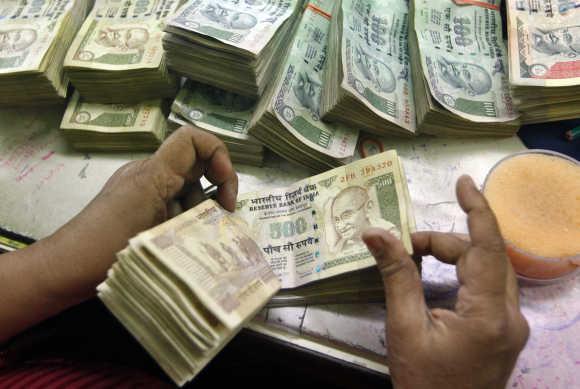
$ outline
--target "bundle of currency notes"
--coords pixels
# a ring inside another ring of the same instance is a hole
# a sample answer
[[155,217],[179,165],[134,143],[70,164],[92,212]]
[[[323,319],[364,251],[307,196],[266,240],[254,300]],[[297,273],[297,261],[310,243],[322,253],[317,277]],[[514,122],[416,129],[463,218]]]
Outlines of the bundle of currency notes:
[[162,46],[164,20],[175,11],[178,5],[177,0],[145,0],[121,2],[117,0],[97,0],[91,13],[79,31],[65,58],[64,67],[74,86],[87,101],[103,103],[137,103],[141,101],[174,96],[177,91],[177,78],[168,72],[165,55]]
[[247,228],[244,222],[232,216],[211,200],[207,200],[185,213],[131,239],[127,248],[117,254],[118,260],[109,271],[106,280],[98,286],[98,295],[108,308],[150,354],[178,386],[190,380],[231,340],[244,324],[257,313],[280,287],[280,283],[268,265],[260,248],[246,232]]
[[162,100],[152,100],[132,105],[87,103],[76,90],[68,105],[61,123],[61,131],[74,149],[81,151],[148,151],[155,150],[166,137],[168,126],[162,107]]
[[55,104],[63,101],[66,96],[69,83],[62,70],[65,54],[88,11],[88,0],[41,0],[33,1],[3,0],[1,4],[2,9],[0,21],[0,104],[7,106],[26,104]]
[[411,24],[409,42],[416,112],[418,131],[438,135],[510,135],[516,132],[519,126],[518,114],[513,101],[508,80],[508,60],[502,34],[499,6],[500,0],[477,1],[441,0],[437,1],[421,0],[412,0],[410,4],[411,12]]
[[300,19],[296,34],[275,82],[271,83],[256,107],[249,133],[254,136],[267,147],[286,159],[316,171],[324,171],[330,168],[342,165],[353,156],[358,136],[358,131],[337,123],[328,124],[320,120],[320,109],[322,86],[322,77],[325,70],[327,47],[333,0],[315,0],[308,3]]
[[271,80],[282,58],[280,54],[288,44],[298,15],[302,8],[302,0],[247,0],[243,1],[233,0],[220,1],[214,0],[190,0],[178,10],[165,29],[168,33],[162,41],[167,54],[170,68],[188,78],[240,94],[255,97],[261,96],[266,86]]
[[407,41],[409,24],[408,19],[408,0],[340,0],[335,3],[328,44],[328,63],[326,69],[322,96],[321,113],[324,120],[337,121],[380,135],[393,134],[411,135],[415,133],[415,111],[413,98]]
[[170,122],[180,125],[192,124],[209,132],[222,139],[228,148],[232,162],[261,166],[264,159],[264,146],[248,133],[248,129],[252,114],[255,108],[256,100],[245,96],[240,95],[193,81],[187,80],[183,85],[171,107],[172,112],[169,117]]
[[[238,195],[236,214],[246,221],[251,235],[255,237],[275,273],[280,277],[283,290],[271,300],[271,305],[294,305],[308,303],[332,303],[375,300],[381,298],[382,284],[375,267],[376,262],[361,239],[362,232],[369,227],[383,228],[401,239],[407,250],[412,253],[410,234],[416,229],[406,179],[400,159],[395,151],[387,151],[300,181],[288,187]],[[340,278],[332,278],[340,275],[345,275]]]
[[580,116],[580,8],[576,2],[572,1],[555,2],[551,0],[525,1],[508,0],[506,4],[508,17],[508,36],[510,67],[510,81],[516,103],[522,115],[521,119],[523,123],[534,123],[570,119]]

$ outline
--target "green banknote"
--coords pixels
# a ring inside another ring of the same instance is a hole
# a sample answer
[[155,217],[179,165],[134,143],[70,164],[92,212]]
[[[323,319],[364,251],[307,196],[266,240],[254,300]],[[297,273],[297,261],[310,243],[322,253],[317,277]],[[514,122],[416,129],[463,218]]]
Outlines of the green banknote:
[[250,55],[257,56],[272,39],[278,29],[294,12],[302,0],[190,0],[180,8],[168,23],[166,31],[183,35],[185,31],[197,33],[247,51]]
[[75,92],[66,110],[61,124],[61,128],[107,133],[120,133],[143,132],[155,133],[163,130],[165,118],[161,106],[161,100],[154,100],[132,105],[120,104],[103,104],[86,102],[82,100],[79,93]]
[[419,49],[422,69],[432,96],[444,107],[455,114],[465,119],[477,122],[502,122],[515,120],[518,115],[513,104],[508,79],[508,59],[502,35],[500,9],[490,2],[480,5],[458,5],[452,0],[429,1],[425,0],[413,0],[414,12],[414,23]]
[[354,130],[339,124],[329,124],[321,121],[320,116],[321,93],[323,88],[322,79],[326,58],[332,6],[333,0],[316,0],[308,3],[303,15],[287,59],[285,64],[282,68],[279,80],[271,108],[278,119],[289,132],[303,143],[317,151],[335,158],[345,158],[353,155],[358,136],[358,130]]
[[250,122],[256,103],[254,99],[199,83],[187,80],[181,89],[172,105],[172,111],[192,123],[217,135],[230,138],[258,143],[254,138],[248,135],[248,130]]
[[340,19],[342,35],[341,50],[343,73],[342,87],[360,100],[376,114],[410,131],[415,131],[415,114],[409,62],[408,42],[408,2],[404,0],[343,0]]
[[415,229],[406,181],[400,161],[395,151],[387,151],[300,181],[289,187],[239,195],[236,213],[249,224],[251,232],[265,253],[275,273],[281,278],[282,288],[293,288],[310,282],[353,271],[364,269],[375,265],[375,261],[360,238],[365,228],[373,226],[383,228],[401,239],[409,252],[411,251],[410,233]]
[[86,20],[70,48],[65,59],[65,68],[89,68],[101,70],[124,70],[160,67],[163,57],[162,38],[165,19],[174,12],[178,5],[178,0],[143,0],[121,3],[114,0],[97,0],[92,12]]

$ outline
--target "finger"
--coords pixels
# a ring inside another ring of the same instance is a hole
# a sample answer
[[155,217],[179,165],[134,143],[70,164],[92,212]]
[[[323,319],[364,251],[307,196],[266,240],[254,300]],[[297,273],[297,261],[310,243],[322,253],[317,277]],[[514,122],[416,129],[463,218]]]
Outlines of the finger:
[[374,256],[384,284],[386,305],[388,313],[387,318],[388,328],[397,332],[404,331],[416,334],[427,321],[427,309],[424,297],[420,278],[416,267],[403,245],[397,238],[380,228],[370,228],[363,232],[362,237],[370,252]]
[[484,196],[476,187],[471,177],[464,175],[458,179],[456,188],[458,201],[461,207],[467,215],[468,221],[468,225],[471,241],[473,246],[480,247],[505,253],[505,248],[496,219]]
[[156,153],[154,157],[161,160],[172,172],[189,181],[195,181],[205,174],[208,179],[219,187],[217,199],[220,204],[230,211],[234,211],[238,185],[237,176],[234,170],[226,148],[223,142],[213,135],[199,129],[189,126],[180,128],[166,140]]
[[416,232],[411,235],[414,252],[414,254],[421,256],[431,255],[443,262],[450,264],[455,264],[462,255],[466,252],[469,247],[469,241],[459,237],[459,234],[445,233],[430,231],[423,232]]
[[485,198],[476,187],[472,179],[467,176],[461,176],[457,184],[457,195],[460,206],[467,213],[468,225],[472,244],[470,248],[458,266],[458,277],[460,282],[466,286],[470,296],[482,296],[490,305],[494,305],[500,300],[505,299],[506,289],[508,261],[504,243],[496,219]]
[[238,190],[238,178],[233,167],[227,151],[220,149],[214,155],[207,165],[206,177],[212,184],[217,185],[217,192],[216,199],[224,208],[230,211],[234,211],[235,207]]

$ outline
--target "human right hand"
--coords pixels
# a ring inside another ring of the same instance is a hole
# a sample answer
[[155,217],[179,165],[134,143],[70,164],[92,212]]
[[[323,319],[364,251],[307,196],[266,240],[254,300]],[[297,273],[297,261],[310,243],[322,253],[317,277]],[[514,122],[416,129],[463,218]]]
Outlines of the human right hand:
[[363,239],[376,260],[384,282],[387,313],[386,330],[388,363],[394,385],[399,388],[503,388],[529,335],[529,326],[520,311],[517,283],[495,217],[486,200],[476,187],[470,177],[464,176],[457,181],[457,195],[460,206],[467,214],[471,242],[459,238],[455,235],[436,232],[418,232],[411,237],[416,255],[432,255],[443,262],[456,265],[457,276],[460,284],[455,310],[429,309],[425,301],[420,277],[414,264],[400,241],[382,229],[372,228],[363,233]]

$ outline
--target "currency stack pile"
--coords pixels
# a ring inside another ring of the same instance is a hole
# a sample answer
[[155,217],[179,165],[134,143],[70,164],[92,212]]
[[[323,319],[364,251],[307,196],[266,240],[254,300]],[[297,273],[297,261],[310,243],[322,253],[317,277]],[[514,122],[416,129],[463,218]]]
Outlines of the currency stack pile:
[[247,233],[247,226],[211,200],[207,200],[185,213],[131,239],[127,248],[117,254],[118,260],[109,271],[106,280],[98,286],[98,296],[116,317],[142,345],[176,384],[181,386],[195,376],[265,304],[280,287],[280,283],[268,265],[261,250]]
[[355,128],[359,128],[378,135],[396,134],[403,135],[413,135],[415,131],[415,113],[412,88],[407,40],[408,34],[408,2],[404,0],[336,0],[329,37],[328,62],[325,74],[322,102],[322,116],[324,120],[341,122]]
[[121,2],[114,0],[97,0],[91,13],[79,31],[65,58],[64,68],[72,83],[86,101],[102,103],[136,103],[147,100],[174,96],[177,91],[177,78],[168,72],[165,55],[162,46],[163,24],[165,19],[174,12],[178,4],[176,0],[145,0],[133,2]]
[[410,4],[411,10],[411,21],[409,43],[418,131],[436,135],[466,136],[511,135],[519,128],[518,114],[511,95],[507,72],[508,60],[502,35],[499,0],[488,0],[484,6],[463,1],[464,5],[458,5],[456,0],[412,0]]
[[151,151],[156,149],[166,137],[168,126],[162,107],[162,101],[158,99],[131,105],[88,103],[81,98],[79,93],[75,92],[68,105],[61,123],[61,131],[71,146],[80,151]]
[[183,125],[192,124],[213,134],[223,140],[227,147],[233,162],[258,166],[262,165],[264,158],[264,146],[248,133],[248,128],[256,103],[255,99],[250,98],[220,89],[188,80],[183,85],[172,105],[169,120],[177,125]]
[[66,96],[69,83],[62,70],[64,57],[68,48],[86,16],[88,4],[88,0],[42,0],[33,2],[2,1],[2,16],[0,20],[0,104],[7,106],[30,104],[53,104],[61,102]]
[[508,0],[506,4],[508,17],[508,32],[510,81],[514,98],[521,113],[522,124],[555,121],[574,118],[580,116],[580,10],[576,2],[559,2],[557,8],[550,0],[540,0],[536,2],[524,2],[513,0]]
[[320,108],[322,88],[322,78],[326,61],[328,35],[330,24],[333,0],[317,0],[308,3],[300,19],[296,33],[290,46],[289,51],[275,81],[271,83],[258,103],[248,132],[270,149],[288,160],[318,172],[342,165],[352,158],[357,143],[358,131],[337,123],[328,124],[321,121]]
[[260,97],[283,57],[282,53],[292,37],[294,25],[302,8],[302,0],[273,0],[222,2],[211,0],[190,0],[178,10],[165,29],[168,33],[163,40],[170,68],[188,78],[223,89],[251,97]]
[[281,279],[282,289],[270,302],[270,306],[285,306],[318,303],[366,302],[380,300],[384,296],[382,283],[376,268],[376,262],[361,239],[362,232],[369,227],[383,228],[401,239],[408,252],[412,254],[411,233],[416,230],[407,182],[400,159],[395,151],[387,151],[300,181],[287,187],[238,195],[236,214],[248,223],[250,234],[255,237],[274,271]]

